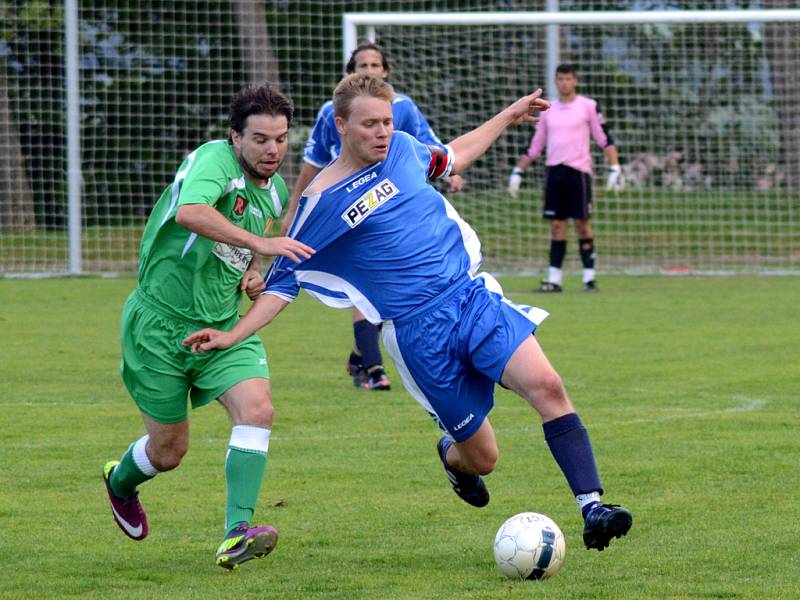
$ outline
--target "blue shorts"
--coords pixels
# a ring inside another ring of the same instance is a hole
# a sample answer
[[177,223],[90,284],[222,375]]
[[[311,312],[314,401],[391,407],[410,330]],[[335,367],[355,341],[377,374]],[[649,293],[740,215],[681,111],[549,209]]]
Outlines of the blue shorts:
[[483,274],[452,288],[409,317],[383,323],[383,342],[395,362],[406,389],[456,442],[461,442],[471,437],[481,425],[493,406],[494,385],[500,381],[507,362],[518,347],[547,315],[544,310],[514,303],[503,296],[501,287],[491,276]]

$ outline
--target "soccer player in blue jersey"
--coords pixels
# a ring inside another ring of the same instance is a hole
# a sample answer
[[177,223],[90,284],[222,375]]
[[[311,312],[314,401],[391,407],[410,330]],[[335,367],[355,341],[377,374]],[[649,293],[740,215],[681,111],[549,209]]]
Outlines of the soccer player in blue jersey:
[[[302,169],[295,184],[285,216],[282,221],[281,235],[285,235],[294,216],[300,196],[309,184],[324,167],[339,155],[341,143],[334,120],[333,101],[327,101],[320,109],[305,148]],[[353,312],[354,349],[347,360],[347,367],[356,387],[371,390],[390,390],[390,383],[383,367],[383,361],[378,340],[379,329],[355,308]],[[395,131],[405,131],[424,144],[442,145],[413,99],[401,94],[395,94],[392,109]],[[391,67],[382,46],[367,41],[361,44],[352,52],[346,67],[347,73],[368,74],[385,80],[389,78]],[[451,193],[462,190],[463,181],[459,175],[451,175],[447,180]]]
[[422,144],[406,133],[393,131],[392,87],[381,79],[357,74],[346,77],[334,91],[336,126],[342,140],[342,154],[324,169],[304,193],[288,234],[315,249],[317,254],[297,265],[278,257],[266,277],[266,290],[231,330],[202,329],[183,341],[196,353],[227,348],[272,321],[302,288],[329,306],[356,306],[373,324],[383,323],[383,341],[396,363],[405,387],[446,432],[436,447],[454,491],[470,505],[482,507],[490,498],[483,477],[493,471],[499,455],[495,435],[487,416],[493,405],[494,384],[498,383],[522,396],[541,416],[546,440],[582,510],[586,548],[604,549],[612,538],[627,534],[633,519],[627,508],[601,503],[602,486],[587,432],[568,397],[558,373],[552,367],[533,334],[547,312],[506,299],[496,281],[487,274],[475,275],[481,259],[478,239],[464,235],[464,221],[429,181],[462,171],[483,154],[508,126],[537,120],[535,115],[549,106],[538,91],[520,99],[477,128],[444,146]]

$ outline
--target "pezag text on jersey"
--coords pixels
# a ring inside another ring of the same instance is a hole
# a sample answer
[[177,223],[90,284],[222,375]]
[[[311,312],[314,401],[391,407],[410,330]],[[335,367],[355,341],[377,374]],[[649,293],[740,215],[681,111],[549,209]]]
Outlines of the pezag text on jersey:
[[387,177],[371,188],[354,202],[341,214],[341,218],[346,222],[351,229],[356,227],[370,214],[380,206],[397,194],[399,190]]

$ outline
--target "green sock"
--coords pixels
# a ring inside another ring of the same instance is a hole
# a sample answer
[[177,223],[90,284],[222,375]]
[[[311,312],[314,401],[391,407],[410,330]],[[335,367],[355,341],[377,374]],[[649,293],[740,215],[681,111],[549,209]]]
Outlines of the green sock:
[[225,527],[227,536],[240,522],[250,523],[254,514],[261,483],[263,478],[267,462],[267,453],[250,450],[244,450],[229,446],[226,460],[225,471],[227,486],[227,497]]
[[121,498],[127,498],[135,493],[138,485],[153,478],[156,473],[154,468],[148,463],[150,474],[145,474],[136,463],[134,456],[136,445],[140,446],[139,451],[143,452],[147,441],[145,437],[132,444],[124,454],[120,462],[114,469],[109,480],[111,488],[115,495]]

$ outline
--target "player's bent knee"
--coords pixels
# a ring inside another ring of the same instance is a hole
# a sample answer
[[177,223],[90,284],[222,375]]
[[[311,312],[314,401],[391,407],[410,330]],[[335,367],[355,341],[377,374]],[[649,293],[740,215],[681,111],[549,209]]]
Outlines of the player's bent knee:
[[529,379],[525,382],[523,395],[533,407],[543,415],[558,415],[572,410],[563,382],[559,374],[555,370],[549,369],[547,371]]
[[558,402],[562,399],[566,399],[566,394],[562,379],[558,373],[554,370],[548,370],[545,374],[537,379],[534,384],[538,392],[546,398],[550,400]]
[[242,412],[242,424],[252,425],[258,427],[271,428],[274,416],[274,406],[270,400],[265,400],[260,402],[254,403],[248,406],[247,410]]
[[521,383],[523,395],[530,399],[535,399],[538,401],[557,402],[562,398],[566,398],[566,394],[562,379],[558,373],[552,369],[548,369],[543,372],[527,374]]
[[495,468],[498,458],[498,452],[496,448],[484,450],[475,455],[469,457],[469,462],[473,470],[478,474],[484,476],[492,473]]
[[482,461],[475,465],[474,467],[477,473],[478,474],[484,476],[491,474],[494,470],[496,465],[496,459],[494,460],[490,460]]
[[188,443],[180,441],[174,443],[153,447],[152,457],[148,451],[148,457],[153,467],[160,472],[168,471],[177,468],[188,450]]

